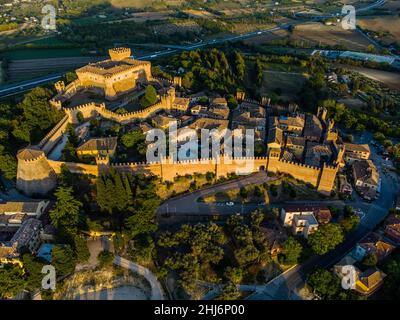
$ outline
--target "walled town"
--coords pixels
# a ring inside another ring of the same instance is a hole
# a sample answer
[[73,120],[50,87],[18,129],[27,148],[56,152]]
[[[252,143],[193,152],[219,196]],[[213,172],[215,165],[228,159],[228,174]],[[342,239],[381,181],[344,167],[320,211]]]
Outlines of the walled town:
[[[236,317],[244,320],[271,314],[276,302],[278,316],[293,312],[294,317],[328,314],[359,318],[377,309],[376,300],[400,300],[400,0],[319,0],[315,1],[227,0],[0,0],[0,303],[5,304],[1,311],[2,318],[23,313],[80,317],[122,313],[121,303],[115,309],[99,300],[130,300],[126,315],[143,313],[143,318],[178,319]],[[46,300],[46,309],[36,301],[25,308],[20,300]],[[335,300],[334,304],[318,303],[314,300]],[[318,306],[324,306],[322,312],[314,312]],[[56,306],[54,314],[47,309]]]

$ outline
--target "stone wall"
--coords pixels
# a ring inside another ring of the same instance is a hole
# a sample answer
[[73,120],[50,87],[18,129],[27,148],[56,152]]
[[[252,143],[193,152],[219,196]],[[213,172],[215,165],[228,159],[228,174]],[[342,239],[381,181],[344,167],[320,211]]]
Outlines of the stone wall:
[[68,115],[65,115],[63,119],[58,123],[56,125],[39,143],[38,145],[41,150],[45,152],[46,155],[53,149],[60,140],[66,130],[69,123],[69,119]]
[[142,110],[121,114],[112,111],[107,109],[104,103],[98,104],[94,103],[94,102],[82,105],[72,108],[65,108],[63,109],[68,116],[70,122],[76,124],[78,123],[77,114],[80,112],[83,116],[85,120],[98,116],[117,122],[123,125],[130,123],[137,120],[143,120],[158,112],[162,110],[167,110],[176,109],[182,111],[187,111],[188,106],[174,104],[175,96],[175,90],[171,87],[167,95],[161,96],[160,102]]

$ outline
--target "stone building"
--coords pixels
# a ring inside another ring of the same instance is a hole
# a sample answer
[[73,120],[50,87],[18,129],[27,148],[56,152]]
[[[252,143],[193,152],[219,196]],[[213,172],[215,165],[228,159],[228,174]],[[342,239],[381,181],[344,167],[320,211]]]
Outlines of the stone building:
[[122,94],[126,93],[136,88],[138,82],[142,82],[145,83],[151,79],[151,63],[147,61],[141,61],[131,58],[131,50],[128,48],[115,48],[109,50],[110,59],[90,64],[76,70],[76,73],[81,86],[98,88],[104,95],[106,99],[113,100],[117,98]]

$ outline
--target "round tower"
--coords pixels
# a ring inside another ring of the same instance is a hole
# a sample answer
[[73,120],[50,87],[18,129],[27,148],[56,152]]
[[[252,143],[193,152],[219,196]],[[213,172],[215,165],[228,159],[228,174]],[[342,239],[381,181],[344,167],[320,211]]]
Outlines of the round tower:
[[28,195],[32,195],[36,194],[43,195],[55,188],[57,184],[57,178],[55,172],[48,162],[44,152],[36,147],[29,147],[19,151],[17,155],[18,162],[17,175],[17,188]]

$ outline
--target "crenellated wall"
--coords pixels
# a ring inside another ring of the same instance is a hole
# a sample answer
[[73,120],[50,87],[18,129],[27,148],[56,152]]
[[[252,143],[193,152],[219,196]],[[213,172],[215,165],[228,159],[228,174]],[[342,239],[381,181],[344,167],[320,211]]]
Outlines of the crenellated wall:
[[321,169],[319,167],[315,167],[299,163],[287,161],[280,159],[273,154],[270,154],[268,161],[268,171],[278,173],[284,173],[289,174],[295,178],[304,181],[313,185],[314,186],[318,186],[319,182],[320,173]]
[[56,125],[39,143],[38,145],[41,150],[45,152],[46,155],[53,149],[60,140],[66,129],[69,123],[69,119],[68,115],[65,115]]
[[159,102],[149,107],[142,110],[122,114],[116,113],[107,109],[105,103],[98,104],[93,102],[85,104],[72,108],[63,108],[69,118],[70,123],[78,124],[77,114],[80,112],[86,120],[98,116],[123,124],[127,124],[136,120],[143,120],[162,110],[170,110],[174,109],[187,112],[189,102],[189,98],[184,105],[174,103],[175,99],[175,91],[172,87],[166,95],[162,95]]

